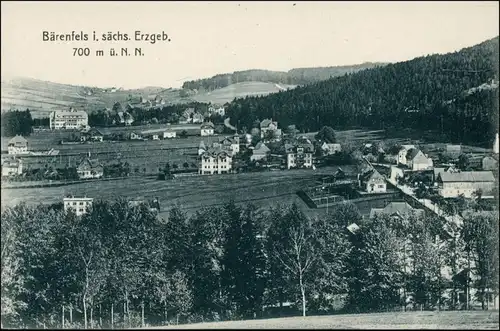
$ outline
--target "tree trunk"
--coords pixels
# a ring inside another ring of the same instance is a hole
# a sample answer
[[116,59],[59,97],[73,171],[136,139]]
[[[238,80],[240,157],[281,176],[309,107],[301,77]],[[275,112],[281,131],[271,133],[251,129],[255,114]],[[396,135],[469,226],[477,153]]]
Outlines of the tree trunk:
[[99,307],[99,328],[102,328],[102,305],[100,302]]
[[299,275],[299,279],[300,287],[302,298],[302,314],[305,318],[306,314],[306,301],[305,290],[303,282],[302,274],[300,271]]
[[93,328],[94,327],[93,316],[93,304],[91,301],[90,308],[90,328]]
[[179,314],[177,314],[176,319],[176,323],[178,326],[179,322]]
[[112,302],[111,307],[111,329],[115,328],[114,327],[114,305]]
[[168,323],[168,319],[167,306],[166,302],[165,301],[164,313],[165,319],[165,325],[169,324]]
[[64,330],[65,324],[64,316],[65,317],[64,315],[65,313],[64,309],[65,311],[64,303],[62,306],[62,327]]
[[72,312],[73,308],[71,304],[70,309],[70,324],[73,324],[73,316]]
[[144,302],[142,302],[141,305],[141,326],[144,327],[145,327],[144,311]]
[[84,319],[84,328],[86,329],[88,328],[87,321],[87,309],[86,296],[84,293],[83,299],[83,303]]
[[129,302],[128,295],[127,296],[126,306],[127,316],[127,325],[129,329],[131,326],[131,322],[129,306]]

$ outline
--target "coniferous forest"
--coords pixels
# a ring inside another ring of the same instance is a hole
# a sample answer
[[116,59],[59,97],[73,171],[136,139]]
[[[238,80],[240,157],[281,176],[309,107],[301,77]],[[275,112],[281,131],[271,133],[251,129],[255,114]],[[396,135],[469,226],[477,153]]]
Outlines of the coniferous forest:
[[[466,217],[456,239],[450,241],[443,236],[441,219],[432,216],[420,218],[408,214],[401,220],[385,215],[372,220],[362,219],[356,207],[348,203],[337,206],[322,218],[309,218],[296,205],[278,206],[270,210],[262,210],[250,205],[239,206],[229,200],[220,207],[204,208],[189,217],[177,207],[172,208],[168,219],[161,218],[146,204],[131,206],[125,200],[95,201],[88,213],[78,218],[72,212],[64,213],[61,205],[29,206],[22,204],[2,210],[1,245],[2,327],[67,328],[123,328],[192,322],[246,319],[292,315],[314,315],[338,312],[366,312],[426,309],[462,309],[465,302],[458,300],[458,293],[466,290],[461,279],[448,280],[442,271],[446,266],[456,274],[472,261],[478,266],[474,271],[474,285],[478,290],[475,300],[487,308],[486,289],[493,289],[498,296],[498,212],[473,213]],[[346,226],[357,222],[359,230],[350,232]]]
[[248,97],[236,100],[231,103],[227,112],[233,125],[239,124],[250,129],[256,119],[272,118],[278,121],[283,128],[294,123],[302,131],[316,131],[325,125],[340,129],[351,127],[360,127],[373,129],[410,128],[417,130],[433,130],[441,132],[453,141],[459,141],[463,143],[484,143],[491,144],[497,131],[498,115],[498,86],[487,89],[480,89],[470,94],[466,92],[494,80],[498,84],[499,41],[497,37],[483,43],[449,54],[424,56],[412,60],[364,70],[286,91],[261,97]]

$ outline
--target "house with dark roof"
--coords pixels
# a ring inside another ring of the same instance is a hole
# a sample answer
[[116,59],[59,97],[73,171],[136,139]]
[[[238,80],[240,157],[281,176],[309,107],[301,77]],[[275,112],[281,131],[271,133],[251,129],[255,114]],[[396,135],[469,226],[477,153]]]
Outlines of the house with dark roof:
[[97,160],[93,160],[89,158],[86,158],[78,165],[77,170],[78,175],[80,179],[102,178],[103,176],[103,171],[104,169],[102,165]]
[[407,217],[413,215],[417,217],[424,217],[425,213],[424,209],[416,209],[411,206],[406,202],[391,202],[383,208],[372,208],[370,212],[370,218],[372,219],[382,215],[387,215],[391,217],[400,218]]
[[439,173],[436,181],[438,188],[438,193],[445,198],[453,198],[462,195],[467,198],[471,198],[474,192],[481,190],[484,197],[491,195],[495,185],[495,178],[492,171],[467,171],[465,172],[443,172]]
[[27,139],[19,135],[16,135],[16,136],[9,140],[8,143],[8,154],[14,154],[12,155],[19,154],[24,154],[28,153],[28,143]]
[[385,193],[387,189],[386,181],[384,177],[376,170],[373,168],[363,173],[358,175],[358,184],[360,188],[364,191],[368,193]]

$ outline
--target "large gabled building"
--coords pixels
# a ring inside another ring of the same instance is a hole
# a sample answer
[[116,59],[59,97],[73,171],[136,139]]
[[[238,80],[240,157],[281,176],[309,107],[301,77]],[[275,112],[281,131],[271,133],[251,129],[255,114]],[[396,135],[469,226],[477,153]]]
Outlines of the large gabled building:
[[200,161],[199,174],[205,175],[230,173],[232,170],[232,153],[229,151],[219,147],[220,148],[209,148],[202,152],[200,156]]

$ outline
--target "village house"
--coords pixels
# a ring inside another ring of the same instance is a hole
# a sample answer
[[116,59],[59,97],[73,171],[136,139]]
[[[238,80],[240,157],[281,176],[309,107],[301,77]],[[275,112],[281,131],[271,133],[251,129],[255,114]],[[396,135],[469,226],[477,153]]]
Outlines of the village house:
[[370,212],[370,218],[372,219],[382,215],[387,215],[391,217],[400,218],[408,217],[413,215],[420,218],[425,216],[425,211],[422,209],[417,209],[412,207],[406,202],[391,202],[383,208],[372,208]]
[[203,136],[209,136],[214,135],[214,131],[215,127],[213,123],[211,122],[204,122],[200,127],[200,135]]
[[192,115],[192,123],[195,124],[203,123],[204,121],[204,116],[201,114],[197,112]]
[[408,145],[402,145],[399,150],[398,152],[397,159],[397,164],[401,164],[405,165],[407,164],[406,157],[409,150],[412,149],[416,148],[416,146],[414,145],[410,145],[406,144]]
[[104,137],[103,133],[99,131],[99,130],[95,128],[92,128],[86,132],[81,134],[80,140],[83,142],[87,141],[98,142],[102,142]]
[[8,141],[8,154],[14,154],[12,155],[21,154],[27,154],[28,152],[28,140],[23,137],[19,135],[17,135]]
[[119,123],[124,125],[129,126],[134,122],[134,120],[131,114],[127,112],[120,111],[116,114],[118,115]]
[[385,193],[387,188],[385,179],[379,172],[374,169],[370,169],[372,170],[367,171],[362,174],[358,174],[358,184],[361,189],[368,193]]
[[130,139],[133,140],[141,140],[143,139],[142,135],[138,134],[135,132],[131,132],[130,135]]
[[2,177],[8,177],[13,176],[22,175],[23,171],[23,165],[22,160],[13,158],[15,159],[9,159],[3,160],[1,167],[2,167]]
[[176,131],[172,130],[168,130],[163,132],[163,139],[176,138]]
[[220,174],[229,173],[232,168],[232,156],[231,152],[224,150],[220,148],[208,148],[200,157],[200,161],[199,174],[205,175],[210,174]]
[[271,152],[269,148],[262,142],[260,142],[253,148],[252,153],[252,154],[250,158],[251,161],[259,161],[266,158],[269,154]]
[[281,130],[278,131],[278,122],[276,122],[271,119],[264,119],[260,124],[260,129],[261,139],[265,138],[267,136],[268,132],[274,132],[275,136],[275,137],[279,137],[281,134]]
[[482,170],[486,171],[490,170],[493,171],[497,171],[498,169],[498,161],[495,157],[491,156],[485,156],[482,160]]
[[210,107],[209,105],[208,111],[210,116],[214,115],[225,116],[225,109],[223,106],[219,105],[211,105]]
[[78,166],[77,169],[77,173],[80,179],[102,178],[104,173],[104,169],[102,165],[96,160],[92,160],[89,158],[87,158],[81,162]]
[[471,198],[474,192],[480,190],[483,192],[483,196],[487,196],[491,194],[495,184],[495,179],[492,171],[467,171],[465,172],[443,172],[439,173],[436,181],[437,183],[439,196],[440,195],[445,198],[454,198],[463,195],[467,198]]
[[240,151],[240,141],[238,136],[233,136],[235,137],[225,137],[220,143],[223,147],[223,148],[227,149],[231,151],[233,155],[239,153]]
[[428,170],[433,168],[433,163],[432,159],[428,157],[420,150],[416,148],[412,148],[408,149],[403,148],[400,152],[398,156],[398,164],[405,165],[410,169],[414,171],[423,170]]
[[340,153],[341,151],[341,144],[337,143],[328,143],[324,142],[321,146],[321,148],[327,156],[328,155],[332,155],[336,153]]
[[62,110],[54,111],[50,114],[49,121],[50,129],[54,130],[65,129],[78,129],[88,127],[88,114],[84,111],[77,111],[72,108],[68,111]]
[[92,206],[93,200],[93,198],[81,197],[76,197],[70,196],[63,199],[64,207],[64,212],[68,213],[71,209],[76,215],[77,216],[81,216],[87,213],[88,208]]
[[299,143],[295,145],[285,144],[285,151],[287,158],[287,169],[296,168],[313,168],[313,162],[314,146],[310,143]]

